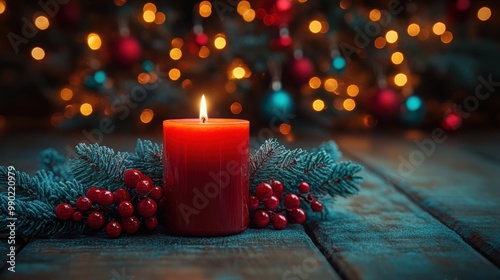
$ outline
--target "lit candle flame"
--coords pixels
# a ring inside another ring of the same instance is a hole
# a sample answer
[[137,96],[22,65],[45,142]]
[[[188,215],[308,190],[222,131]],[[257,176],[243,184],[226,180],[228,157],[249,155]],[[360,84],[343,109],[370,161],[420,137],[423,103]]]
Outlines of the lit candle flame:
[[208,119],[206,104],[205,96],[203,94],[202,96],[200,106],[200,121],[203,123],[205,123]]

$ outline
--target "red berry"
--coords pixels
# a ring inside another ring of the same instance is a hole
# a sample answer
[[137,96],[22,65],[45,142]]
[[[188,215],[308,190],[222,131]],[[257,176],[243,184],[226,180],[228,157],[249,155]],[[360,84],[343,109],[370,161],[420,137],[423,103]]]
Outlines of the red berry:
[[144,220],[144,224],[146,228],[150,230],[154,230],[157,226],[158,225],[158,221],[156,216],[151,216],[153,217],[149,217]]
[[90,228],[95,229],[99,229],[104,225],[105,221],[104,215],[100,212],[95,211],[90,214],[87,219],[87,222]]
[[307,197],[308,200],[310,201],[314,200],[314,195],[313,194],[309,194]]
[[285,228],[287,224],[287,220],[285,216],[281,214],[276,214],[273,216],[272,223],[274,228],[280,230]]
[[157,205],[155,201],[149,198],[145,198],[138,203],[137,208],[139,215],[141,215],[143,217],[150,217],[156,214],[157,210]]
[[121,224],[124,231],[129,234],[132,234],[138,231],[140,226],[140,222],[138,218],[136,216],[132,216],[122,220]]
[[300,183],[298,188],[300,193],[305,194],[309,192],[310,190],[310,185],[306,182],[302,182]]
[[134,211],[134,207],[132,203],[129,201],[122,201],[119,205],[117,209],[118,213],[121,217],[127,218],[133,215]]
[[311,202],[311,207],[314,212],[321,212],[323,209],[323,205],[320,201],[316,200],[315,200]]
[[144,176],[142,172],[136,169],[130,169],[124,173],[124,184],[129,188],[135,188],[138,182],[143,179]]
[[112,221],[107,224],[105,229],[108,236],[112,238],[116,238],[116,237],[120,236],[122,229],[121,224],[115,221]]
[[257,228],[261,228],[265,227],[269,224],[270,218],[268,212],[264,210],[260,210],[256,212],[253,219],[254,223]]
[[294,194],[287,194],[284,202],[285,206],[289,209],[296,208],[300,206],[300,200],[298,196]]
[[94,186],[94,187],[89,188],[86,193],[86,197],[88,197],[92,202],[93,203],[97,203],[98,198],[100,193],[102,189]]
[[59,220],[65,221],[71,219],[74,211],[73,207],[70,204],[66,203],[61,203],[55,208],[55,212],[56,216]]
[[255,210],[259,208],[259,206],[260,202],[256,196],[249,196],[249,202],[248,207],[249,205],[249,210]]
[[264,202],[264,207],[265,205],[266,209],[273,211],[276,210],[279,205],[279,200],[276,196],[272,195],[268,200]]
[[89,210],[92,206],[92,202],[89,198],[84,196],[85,197],[79,197],[76,201],[76,208],[81,211],[85,211]]
[[293,208],[291,214],[293,218],[294,218],[296,223],[301,224],[306,220],[306,215],[303,209],[301,208]]
[[141,180],[137,183],[136,188],[136,189],[139,194],[143,194],[143,195],[147,193],[151,190],[152,186],[152,181],[148,180]]
[[127,190],[123,188],[119,188],[113,192],[114,199],[114,203],[118,205],[123,201],[127,201],[130,200],[130,194]]
[[271,186],[267,183],[262,183],[258,185],[256,189],[256,197],[261,201],[265,201],[269,199],[273,194],[273,190]]
[[271,183],[271,186],[273,190],[273,196],[274,194],[277,198],[281,199],[283,194],[284,187],[282,183],[281,182],[277,180],[273,180]]
[[163,196],[163,191],[161,187],[159,186],[154,186],[149,193],[149,197],[157,201],[159,201]]
[[79,211],[75,211],[72,215],[72,219],[77,222],[81,221],[83,218],[83,216],[81,212]]
[[108,190],[104,190],[99,193],[98,202],[100,205],[104,206],[108,206],[112,204],[114,200],[114,197],[112,192]]

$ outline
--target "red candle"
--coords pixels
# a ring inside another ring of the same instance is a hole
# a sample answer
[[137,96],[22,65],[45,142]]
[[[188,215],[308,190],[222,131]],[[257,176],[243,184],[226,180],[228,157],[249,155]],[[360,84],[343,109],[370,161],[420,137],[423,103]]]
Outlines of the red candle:
[[248,208],[247,204],[249,188],[248,160],[249,136],[249,121],[236,119],[208,119],[203,95],[200,111],[200,119],[179,119],[167,120],[163,121],[164,142],[164,188],[165,192],[164,217],[168,231],[173,234],[192,236],[217,236],[235,234],[243,231],[247,228],[249,220]]

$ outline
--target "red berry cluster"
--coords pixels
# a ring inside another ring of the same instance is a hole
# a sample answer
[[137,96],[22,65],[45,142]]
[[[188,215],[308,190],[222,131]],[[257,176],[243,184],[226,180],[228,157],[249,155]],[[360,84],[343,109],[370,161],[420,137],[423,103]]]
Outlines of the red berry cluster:
[[159,186],[153,186],[153,181],[147,176],[138,170],[132,169],[125,172],[124,177],[124,183],[127,188],[119,188],[113,192],[94,186],[88,189],[85,196],[80,197],[76,200],[75,207],[68,203],[61,203],[55,209],[55,213],[58,219],[64,221],[72,220],[78,222],[85,219],[90,228],[96,230],[101,229],[106,223],[105,230],[108,236],[114,238],[120,236],[122,231],[128,234],[134,234],[139,230],[141,223],[147,230],[154,230],[158,224],[158,220],[156,216],[158,208],[158,203],[163,199],[163,189]]
[[281,203],[280,200],[283,198],[284,186],[279,180],[272,180],[270,183],[264,182],[257,186],[255,196],[249,196],[249,210],[254,211],[253,220],[255,227],[260,228],[266,227],[271,221],[274,228],[280,230],[285,228],[289,220],[294,223],[301,224],[306,220],[306,213],[300,206],[302,200],[310,204],[311,208],[314,212],[320,212],[324,209],[322,203],[317,200],[317,196],[310,193],[310,185],[306,182],[300,183],[298,187],[299,192],[298,194],[290,193],[285,196],[283,204],[284,208],[278,209]]

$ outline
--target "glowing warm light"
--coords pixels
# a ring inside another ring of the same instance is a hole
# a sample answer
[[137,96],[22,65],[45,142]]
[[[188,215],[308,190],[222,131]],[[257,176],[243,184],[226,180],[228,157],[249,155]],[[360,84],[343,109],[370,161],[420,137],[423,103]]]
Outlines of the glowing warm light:
[[145,73],[141,73],[139,74],[137,79],[140,84],[145,84],[149,82],[151,78],[149,74]]
[[67,101],[71,100],[73,96],[73,91],[69,88],[62,88],[60,92],[60,96],[62,100]]
[[155,18],[154,22],[159,25],[164,23],[166,19],[166,15],[164,13],[160,12],[159,12],[155,14]]
[[223,34],[217,34],[214,40],[214,44],[215,48],[221,50],[222,48],[223,50],[226,45],[226,40]]
[[92,113],[93,109],[92,105],[88,103],[83,103],[80,107],[80,113],[84,116],[88,116]]
[[446,115],[442,122],[442,127],[448,130],[456,130],[461,126],[462,122],[462,117],[457,113],[453,112]]
[[172,47],[177,48],[181,48],[183,45],[183,39],[179,38],[175,38],[173,39],[172,39],[171,43]]
[[205,18],[210,16],[212,12],[212,4],[208,1],[201,1],[199,5],[199,12],[200,16],[205,17]]
[[343,100],[339,98],[338,98],[334,100],[333,105],[334,103],[334,108],[337,110],[343,110]]
[[391,30],[386,33],[385,38],[388,43],[395,43],[398,39],[398,33],[396,31],[392,30]]
[[140,116],[140,120],[141,122],[146,124],[152,121],[152,120],[154,116],[154,112],[150,109],[145,109],[141,112]]
[[169,72],[168,74],[170,79],[174,81],[178,80],[180,78],[181,74],[180,70],[176,68],[172,68]]
[[322,28],[322,24],[318,20],[314,20],[309,23],[309,30],[313,33],[318,33],[320,32]]
[[125,0],[114,0],[115,5],[119,6],[123,6],[127,1]]
[[191,80],[189,79],[185,79],[181,84],[182,88],[185,89],[191,89],[193,85]]
[[483,7],[479,9],[477,13],[477,16],[479,20],[484,21],[488,20],[491,16],[491,9],[488,7]]
[[383,37],[380,37],[376,38],[374,42],[374,46],[378,49],[381,49],[385,47],[386,43],[386,39]]
[[398,73],[394,78],[394,83],[398,86],[404,86],[407,82],[407,77],[406,75],[402,73]]
[[40,60],[44,58],[45,56],[45,52],[42,48],[38,47],[34,47],[31,52],[32,57],[36,60]]
[[143,12],[150,11],[154,13],[158,12],[157,11],[156,5],[152,3],[148,2],[150,3],[146,3],[143,7]]
[[381,17],[381,13],[380,10],[376,9],[372,9],[369,14],[369,16],[370,20],[374,21],[378,21]]
[[44,30],[48,28],[50,24],[48,18],[44,16],[38,16],[35,20],[34,22],[36,27],[41,30]]
[[445,31],[441,36],[440,38],[442,42],[446,44],[450,43],[453,39],[453,34],[449,31]]
[[174,48],[170,50],[169,54],[171,59],[175,60],[179,60],[182,56],[182,53],[181,49],[178,48]]
[[298,0],[299,3],[305,3],[308,1],[306,0]]
[[199,117],[201,122],[206,123],[204,122],[208,121],[207,107],[205,98],[204,93],[201,98],[200,107],[200,113]]
[[97,50],[101,47],[102,43],[102,41],[99,35],[95,33],[90,33],[87,37],[87,41],[88,45],[91,50]]
[[237,115],[241,113],[242,109],[242,105],[238,102],[235,102],[231,104],[230,109],[233,114]]
[[237,12],[241,15],[243,15],[247,10],[251,8],[251,6],[249,2],[247,1],[240,1],[237,6]]
[[355,101],[352,99],[348,98],[343,101],[343,107],[346,111],[350,111],[354,110],[354,109],[356,105]]
[[289,124],[284,123],[279,126],[279,130],[281,134],[286,135],[290,133],[291,131],[291,125]]
[[329,79],[325,80],[324,85],[325,90],[329,92],[334,92],[338,87],[338,83],[336,79],[332,78],[327,78]]
[[321,82],[320,78],[316,77],[312,77],[309,81],[309,86],[313,89],[317,89],[321,86]]
[[242,79],[245,75],[245,69],[243,67],[237,66],[239,67],[235,67],[232,72],[233,76],[237,79]]
[[150,10],[147,10],[143,12],[143,18],[145,22],[150,23],[154,22],[155,20],[156,15],[155,12],[154,12]]
[[442,35],[446,30],[446,25],[444,23],[440,22],[437,22],[433,25],[432,30],[435,35]]
[[408,35],[413,36],[411,37],[417,36],[420,32],[420,26],[418,24],[414,23],[413,23],[408,26],[407,31]]
[[256,14],[255,10],[251,9],[249,9],[245,11],[242,16],[243,16],[243,19],[247,22],[252,22],[255,18]]
[[204,46],[202,46],[199,51],[199,54],[198,54],[200,58],[205,58],[209,56],[210,55],[210,51],[208,47]]
[[341,0],[339,4],[340,8],[344,10],[348,9],[351,5],[350,1],[348,0]]
[[6,4],[4,0],[0,0],[0,14],[4,13],[4,12],[6,8]]
[[317,100],[314,100],[312,104],[312,108],[316,111],[320,111],[324,109],[325,108],[325,104],[323,100],[319,99],[315,99]]
[[393,64],[398,65],[402,63],[404,59],[404,55],[400,52],[396,52],[391,55],[391,60]]
[[357,85],[353,84],[352,84],[348,86],[346,91],[349,96],[354,97],[358,95],[359,93],[359,87]]

